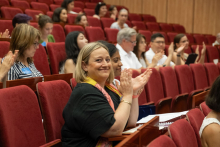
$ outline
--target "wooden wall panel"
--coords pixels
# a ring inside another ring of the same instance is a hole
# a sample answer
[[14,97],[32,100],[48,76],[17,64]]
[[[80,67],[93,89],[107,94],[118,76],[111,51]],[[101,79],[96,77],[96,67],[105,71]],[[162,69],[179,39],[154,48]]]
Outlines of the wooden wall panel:
[[104,1],[106,4],[115,5],[120,5],[120,0],[104,0]]
[[216,15],[215,18],[216,19],[215,24],[215,33],[212,35],[217,35],[217,33],[220,33],[220,21],[219,17],[220,7],[220,0],[217,0],[217,9],[215,15]]
[[143,0],[134,0],[136,1],[132,0],[120,0],[120,5],[122,5],[128,8],[130,13],[136,13],[141,14],[142,12],[142,4]]
[[150,14],[156,17],[158,22],[166,22],[167,6],[167,0],[143,0],[142,9],[142,13],[145,14]]
[[167,23],[174,23],[183,25],[188,33],[192,33],[193,29],[192,24],[193,26],[193,7],[194,3],[193,0],[168,0],[167,7]]

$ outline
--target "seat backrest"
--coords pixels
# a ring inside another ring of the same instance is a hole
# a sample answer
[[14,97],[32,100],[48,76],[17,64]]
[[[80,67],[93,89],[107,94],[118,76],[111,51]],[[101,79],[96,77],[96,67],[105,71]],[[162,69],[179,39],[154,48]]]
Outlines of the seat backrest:
[[37,84],[37,90],[40,104],[42,112],[44,128],[45,128],[45,133],[47,142],[53,141],[53,140],[57,139],[61,139],[61,132],[60,134],[61,129],[64,124],[64,120],[62,116],[62,114],[63,110],[69,99],[72,92],[72,91],[69,84],[62,80],[57,80],[55,81],[41,82]]
[[159,24],[162,31],[169,32],[170,32],[174,31],[172,25],[164,23],[160,24]]
[[139,30],[139,34],[140,33],[145,36],[147,44],[148,43],[150,43],[151,39],[151,35],[152,35],[151,31],[145,30]]
[[[60,7],[60,5],[54,4],[50,4],[50,7],[51,11],[54,11],[55,9]],[[75,4],[75,3],[74,2],[74,4]]]
[[85,11],[86,16],[93,16],[95,13],[94,9],[90,9],[84,8],[84,13]]
[[178,33],[174,32],[168,32],[167,34],[169,42],[173,42],[175,37]]
[[41,72],[42,75],[49,75],[51,74],[49,65],[46,51],[44,47],[40,44],[38,49],[36,51],[34,57],[34,63],[37,70]]
[[78,13],[83,11],[82,10],[80,7],[74,7],[72,10],[73,11]]
[[53,12],[51,11],[49,11],[45,14],[48,15],[51,19],[53,15]]
[[129,17],[128,15],[130,21],[142,21],[142,19],[141,15],[134,13],[129,13]]
[[101,27],[86,27],[85,29],[87,37],[88,37],[88,41],[91,42],[97,41],[100,40],[105,40],[104,32],[103,31]]
[[26,9],[30,9],[30,4],[26,1],[24,1],[12,0],[11,3],[12,6],[21,8]]
[[63,1],[64,0],[54,0],[54,3],[58,5],[61,5]]
[[185,33],[185,34],[187,37],[189,41],[189,45],[190,43],[191,45],[196,43],[195,42],[193,35],[188,33]]
[[131,21],[134,27],[135,26],[136,26],[138,30],[146,30],[146,26],[143,21]]
[[144,21],[149,22],[157,22],[156,18],[155,17],[151,15],[143,14],[142,17]]
[[207,40],[209,45],[212,45],[216,40],[216,36],[211,35],[207,35],[205,36]]
[[209,86],[213,86],[212,85],[215,80],[219,75],[219,71],[217,66],[213,63],[206,63],[204,64],[206,72],[209,85]]
[[102,27],[101,24],[100,20],[96,18],[89,16],[87,16],[87,19],[89,26],[96,27]]
[[191,110],[186,114],[187,118],[187,119],[190,123],[192,127],[193,128],[196,135],[197,141],[199,147],[202,147],[200,138],[199,131],[205,117],[201,110],[197,108]]
[[13,29],[12,20],[2,20],[4,19],[0,20],[0,32],[4,32],[7,28],[9,30],[9,34],[11,34]]
[[192,127],[187,120],[183,119],[179,119],[181,120],[178,120],[171,124],[168,129],[169,131],[170,136],[176,145],[178,147],[198,147],[198,145],[197,141],[196,136]]
[[0,41],[0,58],[3,58],[9,51],[10,46],[10,42],[4,41]]
[[176,146],[172,139],[166,135],[162,135],[152,141],[148,146],[149,147],[176,147]]
[[53,74],[57,74],[59,73],[59,69],[60,63],[66,59],[65,44],[65,42],[62,42],[58,43],[48,43],[47,45],[48,53],[50,61],[51,69]]
[[74,1],[74,6],[76,7],[80,7],[82,9],[86,8],[85,7],[84,3],[81,1]]
[[1,9],[1,14],[2,18],[9,19],[11,19],[12,20],[17,13],[23,13],[23,11],[19,8],[12,7],[2,6]]
[[75,20],[77,16],[77,14],[66,14],[68,15],[67,20],[68,24],[75,24]]
[[195,40],[195,41],[197,45],[202,45],[204,41],[205,44],[209,43],[207,41],[207,40],[204,35],[199,34],[195,34],[193,35]]
[[108,27],[106,28],[110,28],[111,24],[115,22],[114,19],[110,18],[101,18],[102,27],[104,28]]
[[20,146],[18,147],[31,146],[36,147],[42,145],[46,143],[45,138],[43,126],[42,122],[42,118],[37,98],[34,92],[28,87],[23,85],[24,86],[18,86],[9,88],[1,89],[0,92],[0,117],[1,115],[0,124],[0,142],[1,146],[7,147],[11,147]]
[[32,17],[33,19],[33,21],[37,21],[36,15],[43,14],[44,14],[44,12],[40,10],[39,10],[25,9],[25,14],[26,14]]
[[91,9],[95,9],[95,8],[97,4],[96,3],[86,2],[85,5],[86,8]]
[[204,102],[200,104],[200,108],[204,115],[205,116],[207,116],[211,111],[211,110],[206,104],[206,102]]
[[186,33],[184,26],[177,24],[173,24],[174,31],[180,33]]
[[63,27],[59,24],[53,24],[53,30],[52,34],[54,37],[56,42],[65,42],[65,33]]
[[53,0],[45,0],[47,1],[43,0],[36,0],[41,3],[45,3],[49,6],[51,4],[53,4]]
[[73,90],[74,88],[77,84],[76,80],[74,79],[76,78],[72,78],[71,80],[70,78],[70,83]]
[[190,64],[190,66],[193,76],[195,87],[195,89],[203,89],[208,87],[208,83],[207,76],[204,66],[201,64]]
[[217,48],[212,46],[213,45],[206,45],[206,52],[208,60],[208,61],[213,63],[214,61],[212,60],[217,59],[219,60],[220,59],[219,54],[219,52]]
[[9,1],[7,0],[1,0],[0,3],[0,7],[5,6],[10,6]]
[[192,52],[192,50],[190,46],[188,48],[184,50],[184,53],[191,54]]
[[74,31],[78,31],[81,32],[85,34],[85,31],[83,27],[79,25],[65,25],[64,27],[66,35],[69,35],[67,34]]
[[37,22],[30,22],[30,25],[37,29],[39,29],[39,26]]
[[[35,2],[31,2],[30,4],[33,9],[40,10],[43,12],[45,12],[49,11],[49,6],[45,3]],[[44,1],[45,1],[46,0],[44,0]]]
[[[200,56],[198,60],[199,61],[201,56],[201,52],[203,48],[203,46],[201,45],[199,45],[199,54]],[[192,51],[195,53],[197,46],[198,45],[192,45],[191,48],[192,46]],[[207,55],[207,53],[205,53],[205,62],[208,62]]]
[[118,42],[117,41],[117,35],[119,31],[120,30],[116,29],[105,28],[104,30],[106,35],[107,41],[114,43]]
[[160,27],[159,27],[158,23],[152,22],[147,22],[146,25],[148,29],[148,30],[153,31],[160,31]]

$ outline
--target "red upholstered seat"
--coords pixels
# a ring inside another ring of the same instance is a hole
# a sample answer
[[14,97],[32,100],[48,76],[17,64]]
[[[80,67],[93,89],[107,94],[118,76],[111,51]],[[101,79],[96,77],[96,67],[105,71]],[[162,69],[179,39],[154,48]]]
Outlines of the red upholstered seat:
[[143,14],[142,17],[144,21],[149,22],[157,22],[156,17],[155,17],[151,15]]
[[178,33],[174,32],[167,32],[167,34],[169,42],[173,42],[175,37]]
[[101,18],[102,27],[105,28],[110,28],[111,24],[115,22],[114,19],[110,18]]
[[129,9],[127,7],[119,5],[116,5],[118,12],[122,9],[126,9],[129,13]]
[[202,45],[204,41],[205,44],[209,43],[208,42],[204,35],[199,34],[195,34],[193,35],[195,40],[195,41],[197,45]]
[[80,7],[78,8],[84,9],[85,7],[84,3],[81,1],[74,1],[74,6],[76,7]]
[[134,26],[132,24],[128,19],[125,23],[130,27],[132,28]]
[[53,74],[58,74],[59,72],[59,66],[60,62],[64,61],[66,58],[65,46],[65,42],[60,42],[58,43],[48,43],[47,45],[48,53],[50,61],[51,69]]
[[196,135],[198,146],[198,147],[202,147],[200,138],[199,131],[205,117],[204,114],[199,110],[201,109],[196,108],[191,110],[186,114],[187,116],[187,118],[191,125],[194,130],[194,131]]
[[104,1],[102,0],[90,0],[90,1],[95,3],[102,2]]
[[[199,45],[199,54],[200,56],[198,60],[199,61],[201,56],[201,52],[203,48],[203,45]],[[195,53],[197,46],[198,45],[193,45],[191,46],[194,53]],[[208,62],[207,55],[207,53],[205,53],[205,62]]]
[[213,63],[206,63],[204,64],[206,72],[209,85],[209,86],[213,86],[212,85],[215,80],[219,75],[219,71],[217,66]]
[[148,29],[148,30],[153,31],[160,31],[160,27],[159,27],[158,23],[152,22],[147,22],[146,25]]
[[47,54],[44,47],[40,44],[38,49],[36,51],[34,57],[34,62],[35,66],[37,69],[38,70],[43,74],[41,75],[49,75],[51,74],[49,65],[48,61]]
[[30,9],[30,5],[27,1],[23,1],[13,0],[11,1],[11,5],[14,7],[17,7],[25,9]]
[[63,1],[64,0],[54,0],[54,3],[58,5],[61,5]]
[[84,11],[87,16],[93,16],[95,13],[94,9],[92,9],[84,8]]
[[176,147],[176,146],[172,139],[166,135],[162,135],[152,141],[148,146],[149,147]]
[[97,41],[100,40],[105,40],[104,32],[103,31],[101,27],[86,27],[85,29],[87,37],[88,37],[88,41],[91,42]]
[[77,16],[77,14],[67,14],[68,18],[67,16],[67,20],[68,24],[75,24],[75,20]]
[[130,21],[142,21],[142,19],[141,15],[133,13],[129,13],[129,15],[128,16]]
[[159,23],[161,30],[162,31],[166,32],[170,32],[174,31],[172,25],[164,23],[160,24]]
[[192,53],[192,50],[190,46],[188,48],[184,50],[185,53],[190,54]]
[[100,20],[91,16],[87,16],[87,19],[89,26],[96,27],[100,27],[101,28],[102,27],[101,24]]
[[146,26],[143,21],[131,21],[132,25],[137,27],[138,30],[146,30]]
[[7,29],[9,30],[9,34],[11,34],[13,29],[12,20],[2,20],[4,19],[0,20],[0,32],[5,32],[6,28]]
[[51,4],[53,4],[53,0],[36,0],[41,3],[45,3],[49,6]]
[[183,119],[179,119],[181,120],[178,120],[173,123],[169,126],[169,132],[170,136],[176,145],[178,147],[198,147],[198,145],[195,133],[192,127],[187,120]]
[[85,5],[85,7],[89,9],[93,9],[94,10],[97,4],[96,3],[86,2]]
[[117,35],[119,31],[118,29],[114,29],[106,28],[104,29],[106,36],[108,42],[116,43],[117,41]]
[[53,30],[52,34],[54,37],[56,42],[65,42],[65,33],[63,27],[59,24],[53,24]]
[[209,87],[208,83],[207,76],[204,66],[201,64],[190,64],[190,67],[192,72],[195,85],[195,89],[205,89]]
[[178,33],[186,33],[184,26],[177,24],[173,24],[174,31]]
[[25,9],[25,14],[26,14],[32,17],[33,19],[31,20],[36,21],[37,21],[36,15],[43,14],[44,14],[44,12],[40,10],[39,10]]
[[64,124],[64,120],[62,116],[62,114],[63,110],[69,99],[72,92],[71,88],[69,84],[62,80],[57,80],[55,81],[41,82],[37,84],[37,88],[39,100],[42,112],[43,119],[43,123],[45,128],[45,133],[47,142],[53,141],[53,140],[57,139],[61,139],[61,129]]
[[10,6],[9,1],[7,0],[1,0],[0,3],[0,7],[3,6]]
[[53,12],[51,11],[49,11],[45,14],[48,15],[51,19],[53,15]]
[[187,103],[188,93],[181,94],[179,93],[179,89],[177,80],[175,72],[172,68],[173,67],[161,67],[160,69],[161,77],[163,85],[165,96],[166,97],[171,97],[173,98],[172,103],[172,111],[174,112],[178,112],[187,110]]
[[76,80],[74,79],[76,78],[72,78],[71,80],[70,78],[70,83],[73,90],[74,88],[77,84]]
[[66,35],[69,35],[67,34],[74,31],[78,31],[83,32],[84,35],[85,33],[85,31],[83,27],[79,25],[65,25],[64,27]]
[[23,11],[19,8],[12,7],[2,6],[1,9],[1,14],[2,18],[9,19],[11,19],[12,20],[17,13],[23,13]]
[[193,45],[194,43],[195,45],[195,41],[193,35],[188,33],[185,33],[185,34],[187,37],[189,41],[189,44]]
[[212,46],[213,45],[206,45],[206,51],[207,57],[209,62],[213,62],[214,59],[218,59],[219,60],[220,59],[219,54],[219,52],[217,48]]
[[207,40],[209,45],[211,45],[216,41],[216,37],[212,35],[207,35],[205,36]]
[[[40,11],[45,12],[49,11],[49,6],[45,3],[35,2],[31,2],[30,4],[33,9],[40,10]],[[44,1],[45,1],[46,0],[44,0]]]
[[164,37],[166,45],[167,44],[169,43],[168,37],[166,33],[164,32],[157,31],[153,31],[153,34],[158,33],[162,34]]
[[50,7],[51,11],[54,11],[55,9],[60,7],[60,5],[54,4],[50,4]]
[[147,44],[148,43],[150,43],[151,39],[151,35],[152,35],[151,31],[145,30],[139,30],[139,34],[140,33],[145,36]]
[[80,12],[84,12],[82,11],[83,9],[79,7],[75,7],[71,10],[78,13]]
[[205,102],[204,102],[200,104],[200,108],[204,115],[205,116],[207,116],[209,112],[210,114],[211,110],[208,106],[207,106]]
[[4,41],[0,41],[0,58],[3,58],[9,51],[10,46],[10,42]]

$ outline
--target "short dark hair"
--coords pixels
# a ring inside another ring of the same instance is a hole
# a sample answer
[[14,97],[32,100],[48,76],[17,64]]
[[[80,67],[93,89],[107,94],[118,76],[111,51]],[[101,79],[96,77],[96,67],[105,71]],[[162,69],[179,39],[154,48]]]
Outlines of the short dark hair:
[[57,7],[54,11],[52,18],[53,22],[60,22],[60,14],[64,8],[65,9],[67,8],[60,7],[58,9]]
[[103,6],[106,6],[106,4],[102,2],[101,2],[97,3],[97,4],[95,8],[95,14],[98,15],[99,15],[100,8]]
[[26,14],[19,13],[15,15],[12,21],[12,24],[15,29],[16,26],[16,22],[18,24],[22,23],[26,23],[31,20],[32,20],[32,17],[31,17]]
[[212,86],[209,93],[206,97],[206,100],[205,100],[208,107],[213,110],[217,112],[220,112],[220,89],[219,91],[220,87],[220,76],[218,76],[212,85]]
[[61,7],[65,8],[66,10],[67,8],[69,3],[73,2],[75,0],[64,0],[61,5]]
[[160,33],[156,33],[152,35],[151,38],[151,42],[153,42],[156,38],[161,37],[159,38],[164,38],[164,36]]
[[111,5],[109,8],[110,13],[112,11],[113,11],[116,6],[115,5]]
[[184,34],[179,34],[175,36],[174,41],[174,50],[177,49],[176,43],[179,43],[182,37],[187,36]]
[[101,40],[97,41],[105,45],[108,49],[110,57],[112,57],[118,50],[115,45],[114,45],[103,40]]
[[48,16],[46,15],[40,14],[36,17],[38,17],[38,24],[41,29],[48,23],[53,23],[52,19]]
[[[136,37],[136,42],[137,40],[136,46],[135,46],[133,51],[137,58],[139,59],[138,56],[139,44],[142,38],[144,38],[145,42],[146,41],[146,37],[143,35],[139,33],[138,33]],[[145,54],[144,56],[145,52],[144,52],[140,54],[142,55],[140,56],[145,60],[143,61],[147,61],[145,59]]]

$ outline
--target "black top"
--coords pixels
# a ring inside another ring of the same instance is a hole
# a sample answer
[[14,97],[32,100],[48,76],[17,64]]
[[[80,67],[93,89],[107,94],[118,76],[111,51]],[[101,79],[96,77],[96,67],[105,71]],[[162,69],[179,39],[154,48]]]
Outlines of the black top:
[[[96,146],[100,136],[107,131],[108,131],[115,121],[114,112],[108,102],[106,98],[102,93],[102,92],[92,85],[85,83],[78,83],[73,90],[69,100],[63,111],[63,116],[65,123],[62,129],[62,147],[92,147]],[[105,88],[106,92],[109,94],[113,101],[115,110],[116,110],[120,102],[120,97],[106,87]]]

